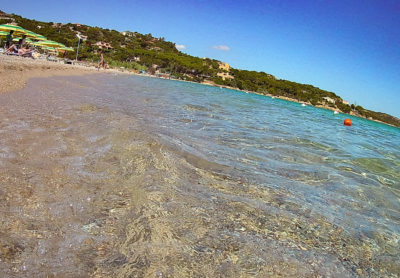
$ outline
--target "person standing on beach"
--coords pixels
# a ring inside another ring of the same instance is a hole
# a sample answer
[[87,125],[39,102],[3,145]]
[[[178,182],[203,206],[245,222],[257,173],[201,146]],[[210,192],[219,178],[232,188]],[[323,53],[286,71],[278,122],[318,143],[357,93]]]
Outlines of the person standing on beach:
[[14,31],[12,30],[11,29],[8,35],[7,33],[6,40],[6,47],[4,48],[8,49],[12,44],[13,39],[13,35]]
[[19,40],[18,45],[18,49],[22,48],[25,43],[26,39],[26,35],[23,35],[21,39]]
[[98,65],[98,70],[99,70],[101,66],[105,69],[106,69],[106,63],[104,59],[104,56],[102,50],[100,50],[100,61]]

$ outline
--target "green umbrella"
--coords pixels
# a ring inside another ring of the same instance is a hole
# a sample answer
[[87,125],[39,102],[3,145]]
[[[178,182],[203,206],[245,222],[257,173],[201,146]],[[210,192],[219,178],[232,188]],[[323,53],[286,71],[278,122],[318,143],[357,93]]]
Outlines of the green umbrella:
[[41,44],[39,43],[41,42],[32,42],[31,44],[37,47],[39,47],[44,50],[55,50],[55,48],[46,46]]
[[54,47],[59,48],[65,48],[66,46],[64,44],[60,43],[59,42],[57,46]]
[[[2,24],[4,25],[0,25],[0,32],[7,32],[7,34],[12,30],[14,31],[14,35],[24,35],[29,38],[31,38],[37,40],[48,40],[44,36],[18,26],[7,24]],[[0,36],[2,36],[1,33]]]
[[57,50],[57,49],[53,47],[43,46],[42,45],[42,49],[50,51],[52,51],[56,52]]
[[12,30],[13,30],[15,35],[25,34],[27,30],[19,26],[12,25],[8,24],[2,24],[4,25],[0,25],[0,31],[4,31],[8,32]]
[[0,31],[0,37],[6,37],[8,34],[8,32],[2,31]]
[[37,33],[35,39],[41,41],[47,41],[47,38],[42,35],[38,34]]
[[30,38],[37,40],[47,40],[47,38],[42,35],[41,35],[29,30],[26,30],[25,35]]
[[39,35],[31,31],[28,30],[27,29],[25,34],[27,37],[35,39],[35,38]]
[[46,41],[39,41],[40,44],[46,46],[59,47],[63,47],[64,45],[60,43],[53,41],[48,40]]
[[[15,37],[17,38],[13,38],[13,41],[17,42],[21,39],[23,38],[21,37]],[[27,38],[25,40],[26,43],[33,43],[33,41],[31,39]]]
[[69,47],[62,47],[58,48],[58,50],[63,52],[65,51],[69,52],[67,51],[72,52],[75,50],[73,48]]

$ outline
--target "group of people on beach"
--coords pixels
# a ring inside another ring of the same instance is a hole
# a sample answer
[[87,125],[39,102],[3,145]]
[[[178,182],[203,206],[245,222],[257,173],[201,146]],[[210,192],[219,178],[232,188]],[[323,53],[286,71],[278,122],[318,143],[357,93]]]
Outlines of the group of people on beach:
[[[33,57],[34,50],[33,52],[33,50],[30,46],[26,45],[26,35],[24,35],[19,39],[18,43],[14,43],[13,40],[13,35],[14,31],[10,30],[9,34],[7,34],[6,38],[5,49],[5,53],[7,54],[20,56],[25,57]],[[107,69],[107,64],[104,58],[104,54],[103,54],[102,50],[99,51],[100,59],[97,68],[99,71],[102,66],[103,69]]]
[[13,35],[14,31],[12,29],[7,36],[6,39],[5,52],[8,54],[21,56],[26,57],[33,57],[33,51],[30,47],[25,44],[26,40],[26,35],[23,35],[19,40],[17,44],[13,43]]

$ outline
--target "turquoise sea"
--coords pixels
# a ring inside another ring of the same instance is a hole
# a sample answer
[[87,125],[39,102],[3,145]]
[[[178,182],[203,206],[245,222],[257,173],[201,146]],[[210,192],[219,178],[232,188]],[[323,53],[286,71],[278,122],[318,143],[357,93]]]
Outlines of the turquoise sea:
[[[215,277],[400,277],[400,129],[371,121],[279,99],[198,84],[136,76],[108,74],[31,80],[26,88],[18,92],[0,96],[1,135],[0,144],[0,197],[7,201],[1,203],[3,244],[19,250],[11,259],[0,261],[0,274],[10,275],[12,263],[18,270],[19,275],[45,273],[60,274],[60,269],[71,275],[116,275],[120,277]],[[344,118],[350,118],[354,124],[350,128],[343,125]]]

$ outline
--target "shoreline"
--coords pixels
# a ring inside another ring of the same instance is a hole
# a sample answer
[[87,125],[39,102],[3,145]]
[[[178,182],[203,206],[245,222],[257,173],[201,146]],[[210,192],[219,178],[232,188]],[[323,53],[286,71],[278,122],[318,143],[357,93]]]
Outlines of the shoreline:
[[[336,111],[340,114],[352,116],[379,123],[393,127],[400,128],[394,125],[374,119],[367,118],[360,115],[348,113],[343,112],[332,107],[324,105],[319,105],[315,106],[308,102],[299,101],[299,100],[283,96],[277,96],[267,93],[268,94],[263,94],[258,92],[241,90],[237,88],[222,85],[207,83],[209,82],[205,82],[199,83],[197,84],[200,84],[229,89],[247,93],[255,94],[272,98],[278,98],[284,100],[301,104],[305,104],[305,105],[313,107],[332,111]],[[186,81],[185,82],[197,83],[198,82]],[[177,81],[181,81],[183,80],[179,80]]]
[[48,60],[35,60],[28,58],[8,56],[6,55],[0,55],[0,94],[9,93],[19,90],[25,87],[28,80],[32,78],[66,75],[79,75],[87,73],[94,73],[93,69],[82,66],[73,65],[69,65],[47,61]]
[[[313,107],[332,111],[336,111],[340,114],[352,116],[379,123],[400,129],[400,127],[384,122],[374,119],[367,118],[359,115],[346,113],[338,110],[329,106],[323,105],[319,105],[315,106],[310,103],[301,101],[291,98],[283,96],[277,96],[270,94],[263,94],[258,92],[252,91],[241,90],[237,88],[227,86],[223,85],[214,84],[209,82],[196,82],[171,78],[170,80],[180,81],[185,82],[199,84],[216,87],[228,89],[246,93],[249,93],[272,98],[276,98],[305,105]],[[153,77],[163,79],[169,79],[160,77],[148,75],[138,74],[135,75]]]
[[4,55],[0,55],[0,94],[10,93],[24,88],[29,79],[54,76],[74,76],[88,74],[94,74],[105,73],[110,74],[115,73],[128,74],[119,70],[113,69],[102,70],[98,71],[96,67],[88,65],[86,66],[82,65],[66,64],[44,60],[19,57]]
[[386,125],[400,129],[400,127],[378,120],[374,119],[367,118],[360,115],[350,113],[346,113],[332,107],[325,105],[319,105],[315,106],[308,102],[299,101],[299,100],[283,96],[276,96],[268,93],[264,94],[258,92],[252,91],[240,90],[240,89],[223,85],[219,85],[212,82],[202,81],[204,82],[197,82],[172,78],[159,77],[154,75],[144,74],[140,74],[133,72],[128,72],[134,75],[146,77],[157,78],[161,79],[178,81],[183,82],[205,85],[215,87],[223,88],[237,91],[247,93],[249,93],[272,98],[276,98],[305,105],[313,107],[332,111],[332,112],[336,111],[340,114],[352,116],[363,119],[368,120]]
[[[140,76],[185,82],[205,85],[222,88],[274,98],[278,98],[284,100],[297,103],[305,104],[305,105],[332,111],[336,111],[338,110],[325,105],[319,105],[315,106],[309,103],[300,101],[295,99],[283,96],[275,96],[271,94],[263,94],[258,92],[241,90],[240,89],[223,85],[219,85],[212,82],[196,82],[171,78],[160,77],[153,75],[145,74],[141,74],[125,70],[115,69],[112,68],[105,70],[98,71],[95,66],[88,66],[58,63],[50,61],[26,58],[3,55],[0,55],[0,94],[12,92],[24,88],[29,79],[34,78],[57,76],[73,76],[87,74],[105,73],[110,74],[114,73]],[[394,127],[400,128],[394,125],[377,120],[364,117],[359,115],[338,111],[341,114],[348,115],[372,121]]]

